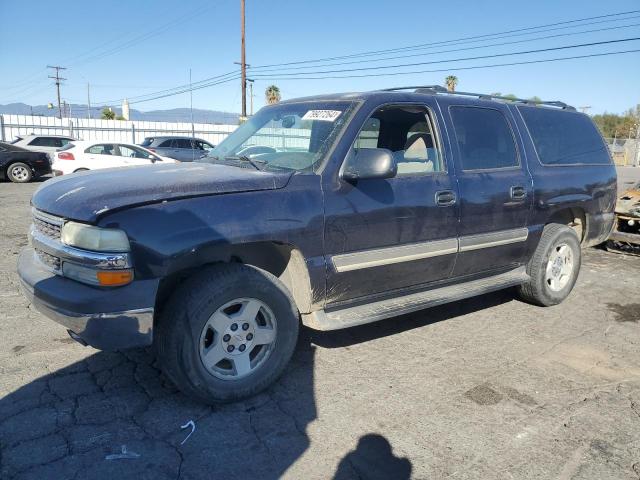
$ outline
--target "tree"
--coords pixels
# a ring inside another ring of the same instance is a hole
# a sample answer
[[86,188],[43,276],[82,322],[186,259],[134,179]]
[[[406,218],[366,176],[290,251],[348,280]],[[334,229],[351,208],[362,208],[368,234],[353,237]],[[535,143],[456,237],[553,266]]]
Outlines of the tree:
[[126,121],[126,119],[123,115],[119,115],[114,119],[122,121]]
[[266,102],[271,105],[272,104],[278,103],[281,99],[281,95],[280,90],[276,85],[271,85],[266,88],[265,93]]
[[510,93],[503,96],[503,97],[507,99],[512,101],[517,99],[518,97],[512,93]]
[[534,96],[527,99],[533,102],[539,103],[543,101],[542,100],[541,98],[537,96]]
[[101,115],[101,119],[106,120],[111,120],[115,119],[116,115],[114,111],[113,113],[112,108],[106,107],[102,109]]
[[629,109],[621,115],[608,113],[598,114],[593,116],[594,121],[602,133],[605,138],[633,138],[637,133],[637,129],[640,122],[640,104],[634,109]]
[[458,79],[455,75],[450,75],[445,78],[445,83],[448,91],[450,92],[454,92],[456,87],[458,83]]

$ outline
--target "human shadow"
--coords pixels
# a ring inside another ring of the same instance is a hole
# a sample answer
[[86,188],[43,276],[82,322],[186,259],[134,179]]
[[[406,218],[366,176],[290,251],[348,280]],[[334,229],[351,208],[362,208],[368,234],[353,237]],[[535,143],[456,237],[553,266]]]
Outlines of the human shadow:
[[390,444],[386,438],[378,434],[366,434],[359,439],[356,449],[348,453],[340,462],[334,476],[334,480],[344,480],[354,478],[373,480],[407,480],[411,478],[412,464],[407,458],[401,458],[394,455]]

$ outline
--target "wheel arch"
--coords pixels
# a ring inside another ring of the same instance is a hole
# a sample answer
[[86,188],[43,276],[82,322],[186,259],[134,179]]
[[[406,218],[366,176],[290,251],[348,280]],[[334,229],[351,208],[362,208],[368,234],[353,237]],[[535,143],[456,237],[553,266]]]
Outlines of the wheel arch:
[[577,234],[581,244],[585,241],[587,229],[588,215],[582,207],[576,206],[571,206],[569,207],[561,208],[553,212],[548,218],[545,225],[552,224],[559,224],[571,227]]
[[309,313],[313,302],[312,285],[311,280],[304,256],[300,250],[293,245],[269,241],[224,245],[217,248],[213,251],[205,254],[205,258],[200,258],[197,265],[190,265],[172,272],[161,280],[156,298],[156,312],[160,312],[171,293],[178,285],[205,266],[217,263],[240,263],[253,266],[266,271],[280,279],[292,294],[300,313]]

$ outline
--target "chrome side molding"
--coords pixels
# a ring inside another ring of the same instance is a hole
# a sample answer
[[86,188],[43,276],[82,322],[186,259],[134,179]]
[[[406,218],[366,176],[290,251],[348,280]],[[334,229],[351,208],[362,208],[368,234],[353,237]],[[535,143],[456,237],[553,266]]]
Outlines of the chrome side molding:
[[527,241],[529,230],[525,227],[521,228],[481,234],[417,243],[347,253],[332,256],[331,260],[336,271],[340,273],[367,268],[411,261],[444,255],[493,247]]

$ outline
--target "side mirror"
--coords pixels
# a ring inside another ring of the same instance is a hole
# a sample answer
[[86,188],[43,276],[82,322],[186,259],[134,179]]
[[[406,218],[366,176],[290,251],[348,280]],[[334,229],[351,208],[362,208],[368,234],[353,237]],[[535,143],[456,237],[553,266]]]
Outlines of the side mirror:
[[357,149],[346,160],[341,176],[344,180],[351,181],[362,179],[383,179],[396,177],[397,171],[397,165],[395,160],[391,151],[387,149],[378,148]]

